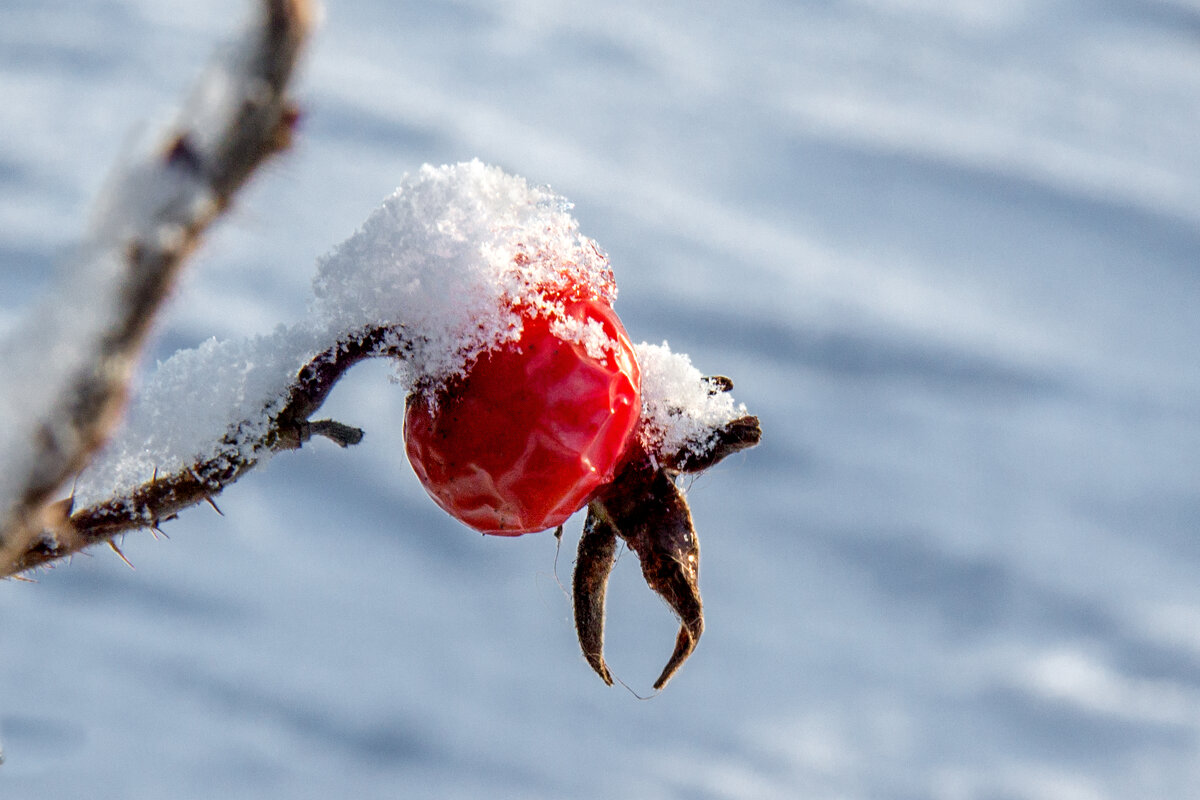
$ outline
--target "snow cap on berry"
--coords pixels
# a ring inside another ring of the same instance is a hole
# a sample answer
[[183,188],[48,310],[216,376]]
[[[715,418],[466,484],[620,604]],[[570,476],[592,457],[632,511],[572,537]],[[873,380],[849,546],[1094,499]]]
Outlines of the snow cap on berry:
[[580,234],[569,203],[550,191],[476,160],[451,166],[425,166],[407,177],[355,234],[318,261],[313,310],[333,328],[345,331],[380,323],[401,324],[414,349],[406,359],[404,377],[418,384],[437,384],[459,374],[479,354],[516,338],[522,325],[518,308],[559,319],[563,300],[600,299],[611,305],[617,293],[607,258],[592,240]]

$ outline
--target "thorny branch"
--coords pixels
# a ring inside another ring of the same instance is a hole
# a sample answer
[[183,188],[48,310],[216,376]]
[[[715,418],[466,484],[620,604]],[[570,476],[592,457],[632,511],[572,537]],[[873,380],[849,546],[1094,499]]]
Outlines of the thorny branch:
[[[313,436],[326,437],[343,447],[360,442],[362,430],[331,420],[311,420],[340,378],[354,365],[370,357],[404,358],[411,346],[403,326],[376,326],[348,334],[299,369],[287,391],[284,407],[268,419],[263,433],[250,419],[232,425],[219,439],[216,453],[174,473],[148,476],[146,483],[97,505],[75,510],[71,499],[50,502],[70,477],[80,471],[109,437],[124,403],[132,367],[153,319],[192,249],[251,174],[270,156],[287,147],[298,114],[285,91],[314,19],[309,0],[263,0],[264,20],[218,79],[229,84],[219,107],[204,109],[169,138],[153,165],[122,175],[116,191],[122,197],[156,197],[153,208],[135,204],[116,210],[130,217],[108,219],[112,241],[92,254],[95,259],[117,258],[124,263],[108,325],[94,341],[83,342],[89,359],[64,390],[61,401],[38,421],[32,466],[13,502],[0,498],[0,578],[13,576],[108,541],[128,530],[157,527],[187,508],[212,499],[272,452],[298,449]],[[703,630],[703,610],[698,586],[699,544],[685,496],[675,482],[678,474],[702,472],[727,456],[757,444],[761,435],[758,418],[746,415],[711,431],[704,445],[665,453],[636,442],[616,478],[591,499],[573,578],[576,627],[585,658],[607,684],[614,682],[603,656],[605,594],[620,537],[638,556],[647,585],[664,599],[682,622],[673,653],[653,687],[661,689],[693,651]],[[733,382],[721,376],[704,379],[710,394],[729,391]]]
[[347,370],[368,357],[403,357],[403,337],[394,327],[379,327],[364,331],[323,351],[298,371],[283,409],[270,419],[263,436],[246,442],[240,434],[241,423],[232,425],[221,440],[220,455],[197,462],[176,473],[150,476],[148,481],[123,495],[94,506],[75,510],[69,500],[59,503],[56,523],[47,526],[13,562],[13,568],[6,575],[42,566],[135,529],[156,528],[185,509],[211,499],[258,464],[261,456],[269,452],[298,449],[314,435],[328,438],[343,447],[361,441],[362,430],[331,420],[309,421]]
[[116,259],[125,262],[105,330],[93,341],[79,343],[89,349],[83,368],[70,378],[60,399],[37,423],[31,464],[8,508],[0,508],[0,577],[30,567],[26,560],[49,528],[61,527],[63,506],[49,502],[67,481],[83,467],[108,438],[124,405],[133,365],[145,342],[147,331],[189,255],[244,182],[268,157],[287,147],[298,113],[285,92],[303,45],[315,21],[309,0],[263,0],[263,19],[218,79],[229,83],[222,107],[201,110],[196,119],[168,137],[157,163],[119,175],[114,197],[157,199],[152,209],[136,204],[116,209],[104,232],[113,236],[90,254],[97,260]]
[[[639,441],[614,480],[591,500],[578,550],[573,589],[577,635],[585,658],[606,684],[614,682],[603,655],[606,588],[615,558],[618,536],[638,555],[647,585],[664,599],[681,621],[674,651],[653,688],[661,690],[694,650],[703,630],[703,610],[698,584],[699,542],[685,497],[674,481],[679,474],[701,472],[730,455],[757,444],[762,434],[757,417],[744,415],[711,432],[711,440],[700,448],[685,447],[677,452],[648,451]],[[58,506],[59,516],[12,563],[10,574],[44,565],[106,541],[129,530],[157,527],[187,508],[211,499],[254,467],[267,452],[298,449],[314,435],[324,436],[344,447],[361,441],[362,430],[331,420],[311,420],[339,380],[352,366],[370,357],[403,358],[409,347],[402,328],[382,326],[364,330],[326,349],[297,371],[283,408],[269,420],[264,433],[248,442],[240,432],[248,423],[233,424],[222,439],[219,455],[198,462],[179,472],[161,476],[157,474],[132,491],[95,506],[74,510],[66,500]],[[731,390],[729,378],[705,378],[712,392]]]

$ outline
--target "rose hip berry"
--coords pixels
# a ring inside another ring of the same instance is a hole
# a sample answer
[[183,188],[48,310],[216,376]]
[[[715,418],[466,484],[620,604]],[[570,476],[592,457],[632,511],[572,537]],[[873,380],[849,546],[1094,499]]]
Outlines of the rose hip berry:
[[421,392],[410,396],[405,419],[406,450],[418,478],[437,504],[460,521],[486,534],[517,535],[556,527],[584,505],[598,489],[612,481],[638,423],[641,409],[639,367],[626,331],[610,306],[597,299],[566,300],[564,317],[554,324],[544,314],[522,314],[523,329],[519,339],[478,357],[463,376],[430,397]]

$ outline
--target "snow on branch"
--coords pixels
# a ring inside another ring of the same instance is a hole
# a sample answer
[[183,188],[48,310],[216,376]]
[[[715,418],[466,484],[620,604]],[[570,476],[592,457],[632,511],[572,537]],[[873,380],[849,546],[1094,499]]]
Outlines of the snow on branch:
[[[309,313],[302,321],[244,341],[209,342],[163,361],[136,398],[118,435],[80,475],[65,518],[45,528],[11,564],[10,572],[42,565],[132,529],[157,526],[183,509],[211,498],[278,451],[297,449],[315,434],[345,445],[357,443],[362,431],[332,420],[311,420],[344,372],[365,358],[384,357],[394,362],[403,392],[424,391],[461,374],[473,360],[519,334],[522,309],[555,301],[545,287],[583,287],[610,302],[617,294],[606,256],[579,229],[562,197],[476,161],[446,167],[425,167],[405,179],[354,235],[319,261]],[[672,354],[666,346],[643,345],[643,415],[640,446],[656,463],[678,471],[694,471],[757,441],[757,422],[729,399],[727,378],[704,378],[685,356]]]
[[56,287],[0,347],[0,455],[0,577],[28,567],[27,557],[52,530],[63,528],[66,506],[50,502],[108,439],[119,418],[135,362],[153,320],[186,259],[214,219],[228,206],[237,190],[264,160],[287,146],[297,112],[285,92],[303,44],[313,24],[314,10],[307,0],[264,0],[261,20],[230,53],[207,74],[176,127],[156,151],[123,165],[112,181],[91,230]]
[[[345,446],[359,442],[361,430],[332,420],[312,420],[342,374],[366,357],[392,360],[403,392],[431,392],[464,373],[478,357],[517,339],[529,311],[563,321],[565,303],[588,299],[613,304],[617,293],[608,259],[595,242],[580,233],[569,203],[549,190],[477,161],[422,169],[408,176],[356,232],[319,261],[308,315],[253,339],[207,343],[162,362],[125,409],[132,368],[154,316],[199,238],[258,165],[286,146],[297,114],[285,90],[314,13],[303,0],[268,0],[262,22],[206,77],[178,126],[159,150],[119,169],[93,228],[56,292],[0,348],[0,491],[0,578],[53,562],[131,529],[156,528],[186,508],[207,501],[277,452],[297,449],[315,435]],[[637,447],[624,476],[593,501],[593,538],[620,535],[640,554],[648,579],[686,623],[662,684],[693,648],[702,628],[695,572],[697,546],[687,507],[671,476],[701,470],[759,441],[759,422],[731,400],[729,379],[705,376],[665,345],[639,345],[643,403]],[[580,639],[598,645],[607,565],[592,557],[592,575],[579,597],[587,608]],[[566,326],[555,335],[592,347],[598,332]],[[588,654],[604,675],[598,648]],[[69,483],[72,495],[56,502]]]

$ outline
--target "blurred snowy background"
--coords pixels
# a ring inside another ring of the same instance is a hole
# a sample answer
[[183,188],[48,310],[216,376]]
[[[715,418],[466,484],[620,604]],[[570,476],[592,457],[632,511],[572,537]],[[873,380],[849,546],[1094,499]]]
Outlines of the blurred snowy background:
[[[478,157],[567,195],[584,230],[609,251],[622,291],[617,306],[633,336],[689,352],[699,369],[733,376],[736,396],[763,418],[765,444],[698,479],[689,492],[703,545],[702,587],[710,624],[697,653],[663,695],[646,702],[602,685],[578,654],[566,595],[578,522],[558,555],[551,535],[483,539],[446,517],[422,493],[401,453],[402,398],[382,365],[360,366],[333,394],[331,416],[367,428],[365,443],[345,453],[323,441],[247,477],[219,499],[226,517],[198,508],[167,526],[169,542],[138,534],[123,541],[133,572],[107,549],[0,591],[0,798],[861,798],[957,800],[1096,800],[1194,796],[1200,781],[1200,241],[1200,4],[1194,0],[894,0],[690,2],[515,0],[330,3],[298,90],[306,111],[297,148],[259,177],[196,261],[161,327],[150,361],[204,340],[261,333],[303,314],[315,258],[349,234],[410,169]],[[78,233],[112,162],[169,114],[211,53],[250,13],[241,0],[5,0],[0,6],[0,331],[32,302]],[[676,624],[624,556],[610,588],[609,661],[618,676],[644,693],[669,654]]]

